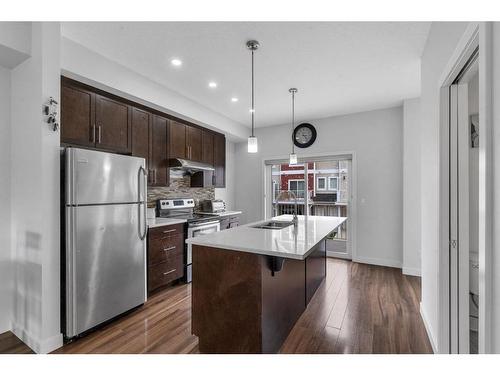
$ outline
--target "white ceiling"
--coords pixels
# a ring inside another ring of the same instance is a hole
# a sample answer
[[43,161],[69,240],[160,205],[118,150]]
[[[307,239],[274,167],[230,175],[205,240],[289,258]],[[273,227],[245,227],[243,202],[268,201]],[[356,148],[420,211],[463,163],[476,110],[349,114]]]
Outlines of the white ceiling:
[[[431,23],[415,22],[350,22],[346,23],[332,22],[142,22],[63,22],[62,31],[64,36],[77,42],[235,121],[246,125],[250,125],[250,53],[244,44],[250,39],[257,39],[261,45],[255,56],[256,96],[256,126],[265,126],[289,123],[291,115],[290,87],[297,87],[296,104],[296,119],[302,121],[399,105],[403,99],[420,96],[420,59]],[[181,68],[174,68],[169,62],[174,57],[183,60]],[[213,80],[219,84],[215,90],[208,88],[208,82]],[[233,96],[240,98],[236,104],[230,101]]]

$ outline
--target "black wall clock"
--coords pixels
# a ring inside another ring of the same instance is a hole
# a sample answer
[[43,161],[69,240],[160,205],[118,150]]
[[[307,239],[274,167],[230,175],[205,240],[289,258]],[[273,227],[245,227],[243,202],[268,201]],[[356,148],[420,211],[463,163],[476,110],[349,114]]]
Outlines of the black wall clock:
[[316,130],[314,126],[308,123],[302,123],[297,126],[294,130],[293,135],[293,141],[296,146],[300,148],[306,148],[310,146],[315,142],[317,135]]

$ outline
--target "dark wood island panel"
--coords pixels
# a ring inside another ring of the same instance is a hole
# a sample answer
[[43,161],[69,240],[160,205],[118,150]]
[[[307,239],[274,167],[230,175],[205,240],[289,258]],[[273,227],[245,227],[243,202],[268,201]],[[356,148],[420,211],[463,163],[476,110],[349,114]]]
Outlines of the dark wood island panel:
[[324,241],[321,241],[306,260],[281,258],[258,254],[193,245],[192,316],[192,333],[199,337],[199,348],[201,353],[274,353],[278,351],[306,307],[308,302],[326,275],[326,255]]

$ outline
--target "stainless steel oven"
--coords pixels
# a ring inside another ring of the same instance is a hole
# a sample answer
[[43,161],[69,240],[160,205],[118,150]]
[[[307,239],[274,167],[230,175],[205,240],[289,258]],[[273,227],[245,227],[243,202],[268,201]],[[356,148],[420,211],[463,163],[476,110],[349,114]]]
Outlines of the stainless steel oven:
[[[203,235],[220,231],[220,221],[215,221],[193,222],[189,222],[188,225],[187,238],[191,238]],[[192,277],[192,245],[188,243],[187,248],[186,271],[186,281],[191,283]]]

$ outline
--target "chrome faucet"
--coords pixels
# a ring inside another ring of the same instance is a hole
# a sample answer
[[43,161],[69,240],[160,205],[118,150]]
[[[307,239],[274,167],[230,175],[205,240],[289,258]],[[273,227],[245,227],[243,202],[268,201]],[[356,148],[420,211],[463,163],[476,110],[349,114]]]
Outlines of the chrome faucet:
[[[290,194],[293,197],[294,201],[294,210],[292,222],[296,228],[298,225],[298,218],[297,214],[298,208],[298,200],[297,196],[293,191],[289,190],[284,190],[280,192],[276,198],[276,204],[278,203],[281,196],[286,195],[288,199]],[[276,208],[275,211],[276,213]]]

